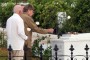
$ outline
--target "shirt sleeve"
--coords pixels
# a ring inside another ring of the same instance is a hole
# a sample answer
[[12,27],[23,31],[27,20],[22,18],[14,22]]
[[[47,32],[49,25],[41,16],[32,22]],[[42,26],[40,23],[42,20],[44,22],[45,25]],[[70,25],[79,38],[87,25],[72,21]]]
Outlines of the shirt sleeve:
[[25,20],[25,22],[28,26],[28,27],[32,29],[32,31],[43,34],[47,34],[49,32],[47,30],[42,28],[38,27],[31,17],[29,17],[27,16]]
[[24,23],[22,19],[18,20],[17,24],[18,22],[17,26],[18,24],[18,32],[19,36],[25,40],[29,39],[28,38],[25,34],[24,27]]

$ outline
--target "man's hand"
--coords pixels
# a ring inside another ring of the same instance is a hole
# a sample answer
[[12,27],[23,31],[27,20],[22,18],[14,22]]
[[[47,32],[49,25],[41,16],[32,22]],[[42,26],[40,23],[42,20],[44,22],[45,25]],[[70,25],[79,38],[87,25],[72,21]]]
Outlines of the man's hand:
[[53,33],[54,31],[54,29],[50,28],[51,29],[47,29],[48,33]]

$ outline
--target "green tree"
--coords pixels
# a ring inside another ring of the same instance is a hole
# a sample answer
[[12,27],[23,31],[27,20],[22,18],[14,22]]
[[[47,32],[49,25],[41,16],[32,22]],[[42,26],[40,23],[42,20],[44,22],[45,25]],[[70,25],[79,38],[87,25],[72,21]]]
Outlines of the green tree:
[[[89,25],[90,21],[90,3],[89,5],[90,0],[81,0],[79,1],[78,2],[78,3],[76,7],[73,11],[75,14],[73,16],[73,20],[74,24],[78,27],[75,29],[78,29],[78,31],[85,32],[90,32],[90,23]],[[74,16],[75,16],[75,17],[74,18]]]
[[66,21],[66,23],[64,23],[64,28],[63,26],[62,31],[66,32],[70,31],[83,32],[90,32],[90,27],[89,29],[90,25],[89,22],[90,24],[90,6],[89,2],[90,2],[89,0],[78,0],[80,1],[77,0],[77,2],[74,7],[73,6],[70,10],[71,14],[70,12],[71,18],[71,19]]
[[8,18],[12,15],[13,11],[13,9],[12,9],[14,5],[14,4],[10,2],[9,4],[8,2],[6,6],[1,6],[0,4],[0,21],[1,27],[5,27],[6,26],[6,22]]

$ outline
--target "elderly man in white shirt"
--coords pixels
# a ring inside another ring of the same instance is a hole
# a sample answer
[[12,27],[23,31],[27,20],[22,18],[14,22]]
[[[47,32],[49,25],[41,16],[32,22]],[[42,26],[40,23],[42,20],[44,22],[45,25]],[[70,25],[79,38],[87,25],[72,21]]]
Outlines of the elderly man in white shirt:
[[21,17],[20,18],[20,14],[22,14],[22,6],[20,5],[15,5],[13,9],[14,13],[7,21],[6,24],[7,38],[8,38],[7,41],[7,46],[9,49],[10,44],[13,50],[12,53],[13,56],[23,56],[21,57],[14,57],[11,59],[16,60],[23,60],[24,53],[23,48],[25,40],[29,39],[28,38],[25,34],[24,27],[24,23]]

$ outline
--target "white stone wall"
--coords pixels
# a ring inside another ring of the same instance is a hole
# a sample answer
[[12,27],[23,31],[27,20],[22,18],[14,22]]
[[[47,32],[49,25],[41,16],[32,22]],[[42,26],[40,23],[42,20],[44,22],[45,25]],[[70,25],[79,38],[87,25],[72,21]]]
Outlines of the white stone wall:
[[[86,45],[87,44],[90,49],[90,33],[84,33],[80,34],[76,34],[76,35],[71,34],[67,34],[63,35],[60,39],[55,39],[51,40],[51,42],[52,50],[54,47],[56,43],[59,49],[58,51],[58,55],[68,55],[70,56],[71,52],[70,50],[69,50],[71,45],[73,45],[73,46],[75,50],[73,52],[74,56],[77,55],[86,55],[86,51],[84,49]],[[84,57],[84,60],[85,60],[85,57],[83,56],[77,56],[73,58],[76,59],[77,57],[77,60],[82,60]],[[71,58],[66,56],[62,57],[59,56],[59,59],[58,60],[60,59],[65,60],[69,59]],[[53,50],[52,51],[52,55],[55,55],[55,51]],[[88,54],[90,55],[90,50],[89,48]]]

